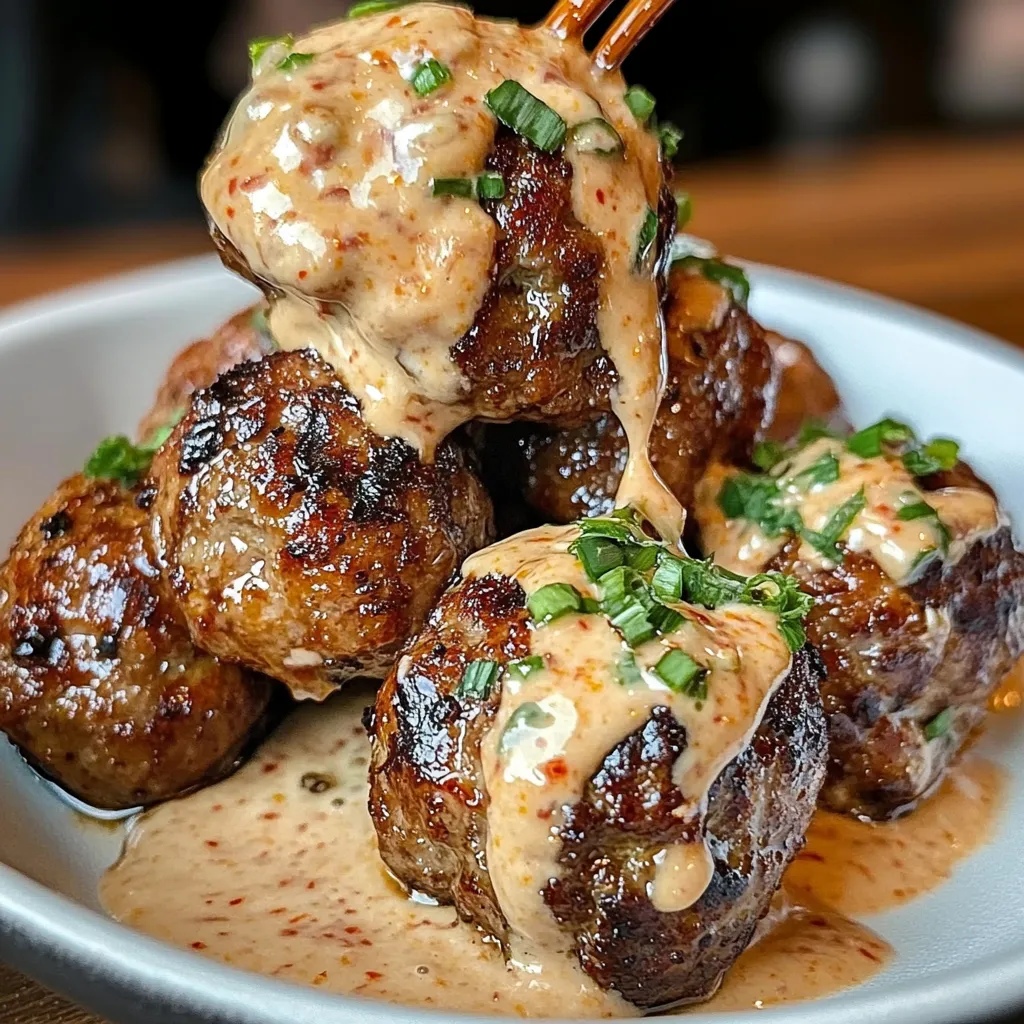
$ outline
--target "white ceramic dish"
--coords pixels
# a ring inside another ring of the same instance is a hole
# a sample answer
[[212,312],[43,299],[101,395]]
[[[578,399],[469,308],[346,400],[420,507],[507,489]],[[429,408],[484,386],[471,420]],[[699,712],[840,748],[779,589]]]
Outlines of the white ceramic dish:
[[[236,1022],[240,1024],[334,1024],[353,1021],[410,1024],[453,1019],[451,1014],[434,1014],[364,1000],[334,997],[237,971],[131,932],[99,914],[96,878],[118,853],[118,835],[102,826],[83,822],[2,743],[0,757],[0,957],[121,1024]],[[76,470],[101,435],[132,430],[172,353],[246,303],[252,291],[223,271],[212,257],[180,262],[26,304],[0,316],[0,542],[5,543],[60,479]],[[856,423],[870,422],[885,412],[898,412],[925,432],[945,432],[961,439],[972,462],[996,486],[1016,522],[1024,522],[1024,475],[1019,470],[1024,432],[1024,355],[979,332],[878,297],[779,270],[753,266],[753,311],[764,323],[809,342],[836,380]],[[998,720],[984,740],[982,751],[1010,769],[1010,795],[996,840],[960,866],[951,882],[910,905],[868,920],[896,949],[892,965],[866,985],[826,1000],[747,1015],[691,1013],[685,1021],[733,1024],[755,1019],[780,1024],[881,1024],[898,1021],[931,1024],[978,1019],[1024,1005],[1024,892],[1020,872],[1024,832],[1024,752],[1015,720]]]

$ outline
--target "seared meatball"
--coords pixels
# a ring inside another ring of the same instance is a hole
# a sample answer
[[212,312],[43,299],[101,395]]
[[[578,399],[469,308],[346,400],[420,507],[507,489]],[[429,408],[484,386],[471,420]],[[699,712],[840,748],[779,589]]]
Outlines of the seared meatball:
[[116,483],[75,476],[65,482],[24,527],[0,573],[0,726],[33,764],[78,798],[99,808],[122,809],[170,798],[229,773],[264,725],[275,686],[270,680],[195,649],[150,551],[146,491],[128,491]]
[[457,447],[450,442],[439,449],[434,465],[424,465],[404,441],[375,436],[361,420],[358,404],[327,364],[311,351],[279,353],[234,368],[193,399],[190,409],[152,464],[159,545],[194,641],[204,649],[284,681],[296,696],[322,699],[346,679],[357,675],[384,676],[404,640],[421,624],[440,591],[466,555],[487,543],[492,530],[490,501]]
[[144,440],[168,425],[173,425],[183,414],[193,393],[212,384],[220,375],[241,362],[259,359],[273,350],[273,343],[266,331],[264,306],[258,305],[239,313],[220,326],[210,337],[195,342],[184,349],[176,356],[165,374],[151,408],[139,425],[138,436]]
[[[828,670],[823,689],[830,738],[828,775],[820,799],[830,809],[881,820],[908,810],[941,778],[954,755],[985,718],[988,697],[1024,650],[1024,554],[1015,550],[1010,530],[1005,528],[973,544],[959,561],[950,565],[933,564],[918,581],[902,588],[894,584],[871,559],[851,553],[833,571],[800,572],[801,586],[816,598],[807,626],[808,638],[817,646]],[[770,568],[796,572],[798,545],[791,541]]]
[[834,383],[806,345],[772,331],[765,331],[765,338],[772,352],[773,374],[777,381],[775,407],[766,435],[776,441],[785,442],[795,439],[806,422],[820,424],[834,430],[844,430],[849,426],[842,408],[842,402]]
[[[734,458],[745,459],[773,403],[771,357],[762,329],[720,286],[686,270],[674,269],[670,276],[665,314],[669,372],[665,393],[650,437],[649,452],[655,469],[685,508],[691,504],[695,486],[714,453],[730,452]],[[527,501],[547,521],[562,523],[611,510],[629,451],[621,425],[609,411],[577,428],[556,430],[515,427],[489,429],[482,458],[487,477],[495,473],[507,482],[511,476]]]
[[[790,672],[772,696],[752,741],[712,785],[705,829],[715,865],[710,885],[694,906],[676,913],[659,912],[649,898],[653,852],[691,837],[692,823],[671,813],[683,801],[671,778],[673,766],[687,745],[686,732],[667,707],[655,705],[648,718],[608,752],[575,806],[567,807],[561,833],[560,876],[549,881],[542,896],[583,967],[598,982],[646,1010],[709,997],[725,971],[747,945],[807,827],[824,770],[825,728],[819,693],[820,666],[813,652],[808,647],[794,656]],[[500,682],[484,698],[459,689],[466,665],[477,660],[508,662],[530,651],[528,616],[521,586],[503,575],[469,578],[447,592],[380,691],[369,721],[373,742],[370,808],[377,830],[381,856],[395,875],[410,887],[456,907],[461,915],[504,943],[508,928],[488,873],[488,802],[480,747],[494,723],[501,700]]]

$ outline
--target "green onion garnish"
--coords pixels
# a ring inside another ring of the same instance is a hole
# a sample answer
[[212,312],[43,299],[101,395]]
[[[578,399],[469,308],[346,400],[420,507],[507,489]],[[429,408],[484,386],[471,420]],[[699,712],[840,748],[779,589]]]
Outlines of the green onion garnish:
[[654,671],[671,691],[692,697],[697,700],[707,699],[707,682],[708,670],[699,665],[690,655],[680,649],[671,649],[662,656],[654,667]]
[[451,80],[452,76],[449,67],[432,57],[419,64],[413,72],[410,82],[415,92],[421,97],[429,94]]
[[638,572],[645,572],[654,567],[658,556],[658,548],[652,544],[638,547],[632,546],[627,551],[627,558],[629,566]]
[[615,614],[610,614],[609,618],[612,626],[621,632],[627,644],[634,648],[655,636],[655,628],[648,618],[646,610],[639,600],[631,599],[623,603]]
[[703,257],[695,255],[686,255],[673,261],[673,266],[680,266],[697,271],[707,278],[719,284],[730,292],[737,305],[745,307],[749,299],[750,289],[749,279],[741,268],[712,257]]
[[803,521],[796,509],[785,506],[782,502],[783,494],[776,479],[768,476],[740,473],[726,480],[719,491],[718,504],[727,519],[744,519],[756,523],[767,537],[775,537],[787,532],[798,533],[803,529]]
[[681,601],[683,585],[682,560],[668,556],[659,558],[659,563],[652,579],[652,587],[656,596],[662,601],[673,602]]
[[689,194],[684,192],[675,193],[676,209],[676,224],[677,230],[682,230],[688,224],[692,217],[693,213],[693,205],[692,200]]
[[547,728],[554,724],[555,720],[554,716],[542,708],[538,703],[530,701],[519,706],[511,715],[499,741],[499,750],[503,752],[508,749],[511,733],[521,726],[525,726],[537,729]]
[[347,17],[351,19],[383,12],[388,11],[404,5],[394,0],[362,0],[362,2],[357,3],[350,8],[347,13]]
[[278,44],[290,48],[294,42],[294,36],[290,34],[276,36],[266,36],[255,38],[248,43],[248,52],[251,63],[254,69],[269,48]]
[[455,691],[457,696],[467,696],[483,700],[489,696],[492,687],[500,672],[500,665],[496,662],[488,660],[474,660],[465,667],[461,680]]
[[183,409],[176,413],[171,422],[158,429],[142,444],[137,445],[124,435],[109,436],[102,440],[87,460],[84,470],[84,476],[94,479],[107,479],[116,480],[124,487],[132,488],[148,470],[154,455],[166,441],[183,413]]
[[573,544],[572,551],[580,561],[590,581],[597,581],[607,572],[623,564],[625,555],[621,546],[610,539],[597,536],[582,536]]
[[802,425],[796,441],[796,447],[801,448],[805,447],[817,440],[823,438],[835,438],[839,436],[820,420],[810,419]]
[[959,457],[959,444],[951,439],[937,438],[930,441],[921,448],[905,452],[902,458],[904,466],[912,475],[920,477],[951,469],[956,465]]
[[315,55],[311,53],[293,52],[287,56],[276,65],[277,69],[287,72],[290,72],[301,66],[308,64],[314,60]]
[[600,602],[596,599],[591,597],[583,597],[580,611],[584,614],[600,614],[601,610]]
[[635,686],[643,681],[642,674],[637,664],[633,652],[628,650],[623,652],[619,659],[617,667],[617,678],[620,685],[627,686]]
[[623,142],[615,128],[603,118],[596,117],[576,124],[569,129],[568,140],[578,152],[602,155],[611,155],[619,153],[623,150]]
[[654,112],[656,101],[652,94],[642,86],[634,85],[628,88],[624,97],[627,106],[635,117],[641,124],[645,124]]
[[485,172],[473,178],[436,178],[431,181],[432,196],[453,196],[463,198],[500,199],[505,195],[505,183],[501,174],[496,172]]
[[838,546],[838,542],[843,533],[847,530],[866,505],[866,499],[863,487],[862,489],[845,501],[833,511],[820,531],[803,530],[802,537],[824,556],[839,563],[844,559],[842,551]]
[[881,456],[884,444],[900,444],[914,439],[914,432],[907,424],[886,418],[850,436],[846,442],[848,450],[862,458],[866,459]]
[[832,483],[839,479],[840,471],[840,465],[838,460],[832,452],[825,452],[810,465],[792,476],[792,480],[800,489],[805,489],[817,484],[825,484]]
[[[904,521],[911,521],[923,518],[931,518],[939,536],[939,547],[943,553],[948,552],[951,536],[949,530],[941,520],[936,509],[922,499],[903,506],[897,511],[897,519]],[[916,561],[912,569],[917,567]]]
[[673,609],[661,604],[655,604],[648,612],[648,618],[658,633],[665,635],[675,632],[685,621],[683,616]]
[[948,707],[940,712],[924,726],[924,734],[926,739],[930,741],[945,735],[949,730],[953,722],[953,709]]
[[658,227],[658,221],[656,213],[648,206],[638,236],[635,263],[637,267],[642,266],[651,250],[656,239]]
[[507,669],[512,673],[524,681],[536,672],[544,669],[544,662],[542,657],[538,655],[530,655],[511,662],[507,665]]
[[506,80],[486,94],[485,101],[498,120],[531,142],[542,151],[553,152],[563,144],[566,134],[566,124],[560,115],[514,80]]
[[764,471],[770,470],[786,456],[786,450],[784,446],[774,441],[762,441],[755,444],[751,458],[754,465]]
[[543,585],[527,599],[527,607],[534,621],[543,624],[549,623],[566,614],[581,611],[583,597],[572,585],[561,583]]
[[656,132],[664,158],[670,161],[674,159],[678,152],[680,142],[684,134],[682,130],[670,122],[665,121],[659,124]]

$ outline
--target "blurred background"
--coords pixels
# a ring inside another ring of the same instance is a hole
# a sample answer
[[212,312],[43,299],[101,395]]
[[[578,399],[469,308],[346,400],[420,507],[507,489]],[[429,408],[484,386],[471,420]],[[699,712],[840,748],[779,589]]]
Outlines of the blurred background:
[[[654,91],[659,112],[684,128],[679,174],[694,185],[698,230],[740,255],[793,265],[924,302],[1024,341],[1024,310],[982,310],[995,287],[1022,292],[1024,257],[1024,0],[717,0],[709,4],[681,0],[626,64],[627,75]],[[180,0],[169,9],[115,0],[0,0],[0,277],[0,302],[38,289],[37,264],[24,264],[26,252],[48,255],[49,287],[85,276],[78,252],[100,253],[93,264],[97,271],[201,249],[202,216],[195,195],[195,177],[221,121],[247,76],[246,40],[257,35],[293,30],[343,14],[346,0]],[[991,284],[966,311],[956,305],[957,264],[973,262],[972,275]],[[913,242],[924,262],[946,259],[920,286],[901,281],[910,264],[897,251]],[[480,0],[479,12],[535,21],[548,5]]]

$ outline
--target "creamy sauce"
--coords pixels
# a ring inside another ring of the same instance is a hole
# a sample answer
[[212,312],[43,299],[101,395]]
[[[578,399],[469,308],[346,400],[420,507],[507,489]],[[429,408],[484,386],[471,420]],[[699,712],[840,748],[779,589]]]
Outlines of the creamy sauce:
[[[713,611],[678,603],[684,621],[677,631],[639,645],[633,653],[640,677],[631,683],[620,678],[620,667],[630,651],[604,615],[566,615],[531,632],[531,654],[541,656],[545,666],[522,683],[510,675],[503,685],[500,710],[482,746],[482,760],[488,797],[488,871],[502,910],[514,931],[534,945],[558,950],[570,940],[552,917],[540,894],[550,878],[557,877],[562,808],[579,802],[586,783],[610,750],[647,720],[654,706],[667,706],[687,730],[687,747],[674,766],[674,781],[685,801],[674,813],[692,824],[692,840],[652,853],[655,879],[650,896],[656,908],[670,913],[691,906],[705,890],[713,872],[711,856],[705,846],[701,820],[710,787],[726,765],[742,750],[759,724],[768,698],[788,671],[792,659],[772,613],[746,605],[725,606]],[[583,595],[596,598],[599,594],[568,547],[579,531],[574,526],[527,531],[470,557],[463,568],[466,576],[500,573],[515,578],[528,594],[552,582],[571,584]],[[709,670],[706,701],[671,691],[652,670],[661,657],[675,647]]]
[[[900,509],[923,501],[932,506],[951,537],[945,561],[955,562],[973,541],[991,532],[1004,521],[994,497],[981,490],[955,487],[923,492],[898,458],[887,456],[863,459],[849,451],[842,441],[822,437],[773,470],[782,493],[780,507],[797,511],[807,529],[820,532],[836,509],[863,490],[866,503],[840,537],[843,548],[868,556],[896,583],[909,580],[922,557],[941,548],[943,540],[934,516],[900,521],[898,514]],[[768,536],[759,525],[744,519],[726,519],[718,503],[719,492],[732,471],[722,466],[713,466],[697,488],[696,509],[706,550],[715,554],[715,561],[735,571],[751,574],[761,571],[781,550],[791,535]],[[839,477],[828,483],[810,483],[801,474],[830,454],[838,461]],[[832,567],[834,563],[804,539],[797,554],[800,564],[812,570]]]
[[991,763],[971,756],[953,766],[935,793],[920,803],[914,812],[891,822],[865,822],[820,810],[815,815],[807,835],[807,845],[790,866],[786,877],[788,886],[798,899],[810,897],[843,913],[855,916],[876,913],[909,901],[943,884],[951,875],[957,863],[991,840],[1006,786],[1003,770]]
[[[402,436],[428,458],[446,433],[472,416],[467,386],[449,351],[471,325],[490,284],[496,224],[475,200],[432,196],[432,178],[473,176],[484,170],[498,124],[484,103],[484,95],[507,79],[515,80],[574,125],[600,115],[615,126],[624,143],[624,155],[611,158],[564,147],[573,171],[573,213],[599,239],[604,255],[597,329],[620,378],[613,404],[631,446],[619,498],[643,510],[667,537],[680,536],[682,512],[651,468],[646,453],[663,379],[663,330],[652,263],[636,268],[637,243],[648,209],[657,210],[661,176],[657,140],[640,126],[624,103],[625,83],[617,72],[598,71],[579,42],[561,40],[546,30],[475,18],[466,8],[417,4],[379,15],[329,24],[295,41],[290,49],[313,58],[290,71],[276,67],[288,50],[274,45],[263,55],[201,179],[201,195],[214,224],[237,248],[254,274],[283,293],[271,307],[270,326],[283,349],[314,346],[331,362],[360,401],[365,419],[379,434]],[[408,82],[418,64],[430,57],[443,62],[452,79],[423,98]]]

